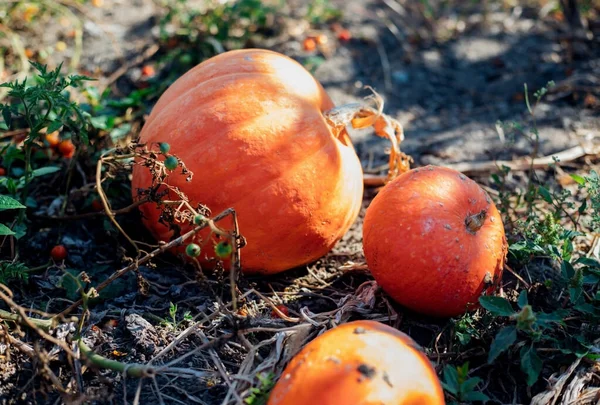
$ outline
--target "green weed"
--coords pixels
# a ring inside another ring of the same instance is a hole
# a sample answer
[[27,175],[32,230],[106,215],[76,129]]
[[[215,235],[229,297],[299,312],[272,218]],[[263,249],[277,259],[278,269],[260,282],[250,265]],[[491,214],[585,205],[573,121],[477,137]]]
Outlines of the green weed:
[[266,405],[271,391],[275,384],[275,375],[272,373],[262,373],[257,376],[258,381],[258,385],[250,389],[250,395],[243,401],[248,405]]
[[[478,377],[468,377],[469,371],[469,363],[465,362],[462,366],[456,367],[448,365],[444,368],[443,373],[442,385],[445,390],[452,395],[455,399],[461,403],[479,401],[488,401],[489,397],[483,393],[477,390],[477,387],[483,383],[482,379]],[[456,404],[456,402],[449,402],[452,404]]]

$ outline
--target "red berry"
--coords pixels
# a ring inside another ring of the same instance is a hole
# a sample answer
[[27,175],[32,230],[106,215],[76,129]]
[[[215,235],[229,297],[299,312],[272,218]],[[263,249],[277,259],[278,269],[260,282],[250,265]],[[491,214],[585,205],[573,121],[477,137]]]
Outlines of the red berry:
[[56,245],[51,251],[51,255],[52,259],[56,262],[60,262],[67,258],[67,251],[65,247],[61,245]]
[[65,141],[61,141],[58,145],[58,149],[62,156],[66,158],[71,158],[74,156],[75,152],[75,147],[71,141],[69,140],[63,140]]
[[[286,316],[286,317],[289,316],[289,311],[286,305],[281,304],[276,306],[276,308]],[[272,310],[271,315],[273,317],[282,317],[274,310]]]
[[0,176],[5,176],[6,174],[6,170],[4,168],[0,167]]
[[60,139],[58,131],[55,131],[51,133],[46,135],[45,138],[48,143],[50,146],[51,147],[55,147],[59,145],[60,141]]
[[339,40],[343,42],[346,42],[350,40],[352,36],[349,30],[345,29],[342,29],[337,35]]
[[304,39],[303,43],[303,47],[305,51],[310,52],[314,51],[316,49],[317,45],[317,43],[315,39],[311,37],[307,37],[309,38]]
[[91,204],[92,210],[98,212],[102,211],[104,210],[104,206],[102,202],[98,199],[94,199]]
[[151,65],[146,65],[142,67],[142,77],[151,77],[155,75],[155,70],[153,66]]

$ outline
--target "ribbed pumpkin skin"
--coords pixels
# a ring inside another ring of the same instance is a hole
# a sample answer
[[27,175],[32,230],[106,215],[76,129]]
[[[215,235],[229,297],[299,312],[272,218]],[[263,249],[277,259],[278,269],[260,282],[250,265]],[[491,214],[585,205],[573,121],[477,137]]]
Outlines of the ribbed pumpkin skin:
[[[245,273],[276,273],[311,262],[326,254],[351,226],[358,214],[363,191],[361,166],[350,139],[345,132],[338,138],[333,136],[321,113],[335,106],[322,87],[301,65],[289,58],[271,51],[254,49],[226,52],[207,60],[189,71],[169,87],[156,104],[142,130],[139,142],[168,142],[171,146],[171,153],[181,158],[194,175],[192,182],[186,182],[184,176],[173,173],[168,180],[169,184],[179,187],[190,199],[193,204],[202,203],[209,207],[214,215],[231,207],[238,213],[240,231],[247,241],[247,245],[242,251],[242,266]],[[158,223],[160,213],[155,204],[144,204],[140,208],[144,216],[144,223],[157,239],[169,241],[171,234],[166,227]],[[152,182],[147,168],[136,165],[133,171],[133,194],[137,199],[137,188],[147,188]],[[211,244],[205,254],[215,257]],[[232,223],[225,221],[221,224],[227,228]]]
[[343,324],[322,334],[306,345],[290,362],[276,384],[269,398],[268,405],[350,405],[441,405],[445,403],[441,385],[434,370],[429,361],[410,337],[393,328],[378,322],[361,320]]
[[[502,220],[493,202],[477,183],[458,172],[448,168],[427,166],[406,172],[387,184],[373,200],[366,212],[363,227],[363,248],[369,269],[380,286],[397,302],[420,313],[441,317],[459,316],[467,311],[478,307],[478,299],[484,289],[491,292],[501,278],[507,250],[507,244]],[[485,209],[487,213],[481,228],[473,234],[466,227],[466,218]],[[486,287],[486,272],[493,285]]]

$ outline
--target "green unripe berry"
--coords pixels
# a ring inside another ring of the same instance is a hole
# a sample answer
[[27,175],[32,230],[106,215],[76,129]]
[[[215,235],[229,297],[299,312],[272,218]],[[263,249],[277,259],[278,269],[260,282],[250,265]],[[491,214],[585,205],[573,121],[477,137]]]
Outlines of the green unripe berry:
[[192,63],[192,56],[188,54],[184,54],[179,57],[179,62],[182,64],[187,65]]
[[165,159],[164,163],[165,167],[169,170],[174,170],[177,168],[178,164],[179,163],[177,158],[174,156],[169,156]]
[[229,241],[223,241],[218,243],[215,247],[215,251],[216,255],[220,258],[226,258],[230,256],[233,250],[233,249]]
[[191,257],[197,257],[200,255],[201,251],[201,247],[198,245],[194,243],[190,243],[192,244],[187,245],[186,250],[186,254]]
[[163,154],[165,154],[169,152],[170,150],[170,144],[166,143],[161,143],[159,144],[160,152]]
[[205,223],[206,219],[207,218],[203,215],[199,214],[197,216],[196,214],[193,221],[195,225],[201,225]]

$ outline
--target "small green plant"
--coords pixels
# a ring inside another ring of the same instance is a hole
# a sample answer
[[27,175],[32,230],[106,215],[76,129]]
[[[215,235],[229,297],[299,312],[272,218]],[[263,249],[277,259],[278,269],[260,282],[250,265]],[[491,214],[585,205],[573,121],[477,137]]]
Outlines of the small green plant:
[[478,339],[480,334],[476,322],[472,313],[467,313],[455,321],[454,328],[454,332],[456,337],[461,345],[465,346],[469,344],[474,337]]
[[322,24],[338,19],[342,17],[340,10],[333,6],[330,2],[330,0],[313,0],[308,4],[308,9],[306,15],[306,19],[312,24],[317,25]]
[[0,264],[0,284],[8,285],[10,281],[11,282],[16,280],[18,281],[27,282],[29,278],[29,274],[28,269],[23,263],[17,262],[2,261]]
[[[510,172],[509,167],[502,167],[499,173],[492,176],[492,183],[499,188],[499,206],[509,229],[509,260],[521,268],[534,267],[536,261],[544,260],[552,263],[552,269],[543,268],[545,299],[530,303],[531,289],[524,289],[518,292],[516,302],[503,297],[491,296],[480,297],[481,306],[490,313],[501,326],[496,332],[488,353],[488,363],[493,364],[503,357],[503,352],[518,352],[519,365],[526,377],[527,386],[533,386],[540,378],[544,364],[564,361],[565,356],[586,357],[592,359],[597,357],[593,344],[596,337],[595,332],[600,324],[600,262],[591,255],[585,255],[576,247],[578,240],[591,239],[585,234],[591,230],[597,232],[600,221],[600,181],[595,170],[586,176],[571,174],[572,178],[578,186],[578,191],[574,193],[567,189],[557,190],[539,179],[531,166],[524,192],[509,190],[505,182]],[[539,136],[535,116],[535,108],[554,83],[550,82],[547,86],[534,93],[535,103],[531,106],[526,85],[525,90],[525,103],[533,125],[529,128],[515,122],[509,127],[513,135],[523,135],[530,141],[533,149],[532,159],[538,156]],[[554,169],[559,162],[556,158],[549,168]],[[533,283],[539,281],[534,274]]]
[[177,318],[178,306],[170,301],[169,312],[169,316],[163,319],[161,323],[165,326],[167,326],[173,329],[178,329],[180,325],[184,322],[190,322],[193,318],[189,311],[184,312],[183,317],[182,315],[182,320],[178,321]]
[[443,371],[443,377],[442,384],[443,388],[455,398],[460,403],[464,402],[489,401],[489,397],[485,394],[476,389],[484,381],[478,377],[468,377],[469,373],[469,363],[467,362],[461,366],[457,367],[450,365],[446,365]]
[[512,347],[517,340],[518,332],[522,334],[526,343],[520,349],[521,368],[527,377],[527,384],[530,386],[538,380],[543,363],[536,350],[536,344],[546,340],[546,332],[556,326],[564,326],[563,318],[567,315],[569,311],[559,310],[552,313],[534,312],[531,305],[529,305],[527,291],[523,290],[519,296],[518,303],[520,310],[516,312],[509,301],[502,297],[486,296],[480,298],[480,304],[494,315],[502,317],[508,317],[513,323],[501,329],[496,335],[491,345],[488,355],[488,363],[492,364],[500,354]]
[[[26,207],[16,200],[8,196],[0,195],[0,211],[16,209],[25,209]],[[0,223],[0,236],[16,235],[15,231],[14,231],[9,227],[4,224]]]
[[[589,176],[582,178],[578,176],[577,177],[573,177],[581,187],[586,188],[589,196],[590,203],[590,207],[592,211],[590,225],[595,233],[600,233],[600,177],[597,172],[592,170]],[[584,211],[586,207],[582,205],[579,209],[579,211]]]
[[275,375],[272,373],[261,373],[257,375],[258,382],[258,386],[250,388],[250,393],[244,401],[247,405],[266,405],[271,391],[275,384]]
[[[46,65],[30,62],[39,74],[34,79],[35,83],[30,85],[27,80],[2,83],[0,87],[9,88],[8,95],[11,102],[7,104],[0,104],[1,119],[0,129],[24,129],[26,135],[22,148],[10,143],[1,149],[2,163],[8,175],[0,178],[0,186],[25,206],[36,207],[36,201],[28,198],[29,185],[34,178],[50,174],[60,170],[60,167],[48,165],[34,168],[32,154],[36,144],[43,144],[45,134],[60,130],[65,134],[69,134],[70,138],[87,143],[90,126],[89,115],[86,115],[76,103],[70,101],[67,88],[80,86],[84,80],[93,80],[87,77],[76,75],[65,77],[60,73],[61,66],[49,72]],[[16,225],[20,229],[24,227],[25,210],[21,210]]]
[[258,0],[205,1],[202,8],[191,5],[185,0],[163,0],[160,4],[166,12],[159,22],[161,39],[167,42],[172,36],[191,44],[200,44],[206,42],[208,38],[219,43],[227,42],[231,48],[240,48],[254,35],[270,28],[272,17],[277,10],[284,2],[279,1],[279,5],[268,5],[266,1]]
[[[528,301],[528,295],[526,290],[521,291],[517,303],[519,310],[515,311],[511,303],[503,297],[485,296],[480,298],[481,306],[497,317],[507,317],[512,322],[497,333],[489,351],[488,362],[493,363],[501,353],[520,343],[521,368],[527,376],[527,382],[531,387],[538,379],[544,363],[536,348],[543,347],[578,356],[595,356],[591,351],[593,338],[585,329],[569,327],[566,319],[585,319],[594,329],[600,322],[600,305],[598,287],[600,283],[600,262],[593,258],[576,254],[574,247],[575,238],[584,235],[578,231],[568,228],[577,228],[580,221],[571,219],[565,222],[566,216],[561,205],[566,199],[543,188],[536,193],[549,209],[541,220],[543,209],[534,209],[532,218],[519,222],[516,230],[520,235],[520,239],[510,245],[509,251],[515,260],[526,263],[538,257],[547,257],[560,265],[560,273],[553,278],[557,285],[547,284],[548,287],[553,287],[555,295],[565,297],[567,301],[556,301],[553,310],[549,312],[535,311]],[[579,203],[577,211],[580,215],[589,213],[587,207],[597,205],[598,193],[597,174],[593,172],[587,177],[573,176],[579,187],[587,192],[588,198]],[[592,208],[590,226],[598,221],[597,211]],[[574,207],[575,203],[568,203]]]

